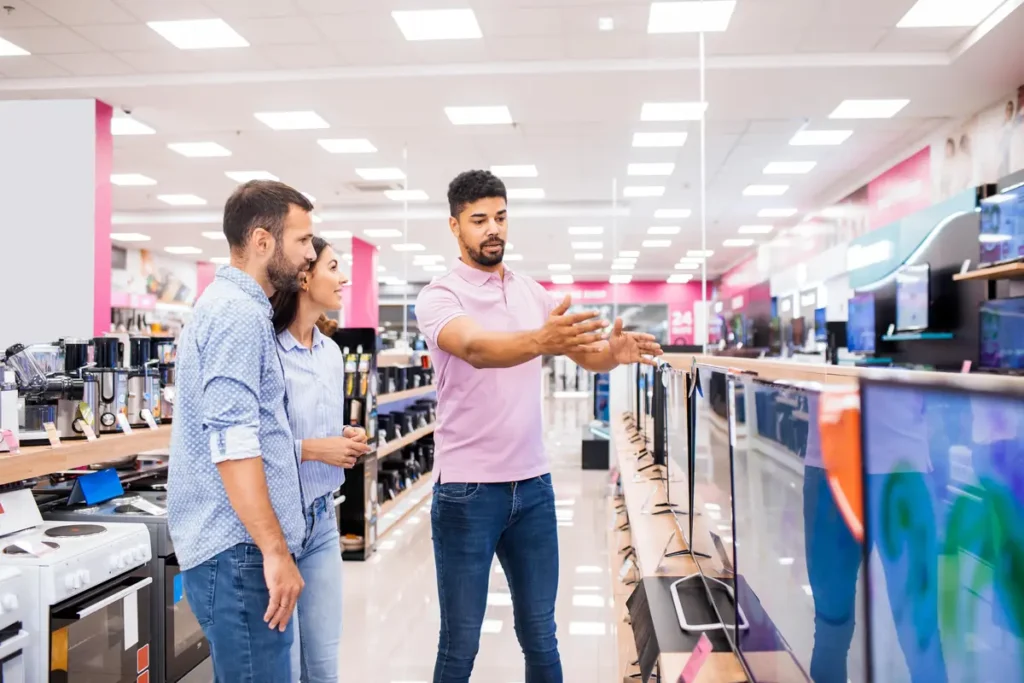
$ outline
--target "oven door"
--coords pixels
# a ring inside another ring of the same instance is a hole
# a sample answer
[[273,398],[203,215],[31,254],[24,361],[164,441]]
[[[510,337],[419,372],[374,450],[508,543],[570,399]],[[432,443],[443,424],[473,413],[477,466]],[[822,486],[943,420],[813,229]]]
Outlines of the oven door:
[[149,680],[151,625],[150,605],[153,579],[143,569],[115,579],[57,605],[50,609],[50,683],[133,683]]
[[164,604],[166,671],[167,683],[175,683],[183,678],[198,665],[210,656],[209,645],[198,622],[192,612],[183,588],[181,571],[175,555],[167,557],[164,569],[164,582],[165,600]]
[[0,631],[0,683],[26,683],[26,663],[23,651],[27,646],[29,638],[28,632],[22,629],[19,622],[11,628]]

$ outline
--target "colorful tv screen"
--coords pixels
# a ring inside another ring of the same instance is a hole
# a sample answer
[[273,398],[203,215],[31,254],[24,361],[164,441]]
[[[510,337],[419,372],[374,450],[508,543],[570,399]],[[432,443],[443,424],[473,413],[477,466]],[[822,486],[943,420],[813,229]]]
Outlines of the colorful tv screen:
[[876,332],[875,323],[875,300],[873,294],[859,294],[849,300],[848,307],[847,336],[847,347],[849,351],[863,353],[874,353]]
[[930,286],[930,269],[928,264],[904,266],[896,273],[896,328],[901,331],[918,331],[927,329],[929,325]]
[[981,263],[990,264],[1024,258],[1024,186],[986,199],[981,202],[981,214],[979,238]]
[[819,342],[827,342],[826,315],[826,308],[819,308],[814,311],[814,318],[815,340]]
[[981,342],[980,355],[980,366],[986,369],[1009,370],[1024,370],[1024,297],[1016,298],[991,300],[983,303],[980,310]]

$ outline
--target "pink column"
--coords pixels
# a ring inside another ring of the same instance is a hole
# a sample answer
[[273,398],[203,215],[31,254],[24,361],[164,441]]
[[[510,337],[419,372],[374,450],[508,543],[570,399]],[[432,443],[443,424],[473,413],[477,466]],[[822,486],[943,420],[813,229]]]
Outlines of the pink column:
[[375,330],[379,327],[379,287],[377,279],[378,247],[358,238],[352,238],[352,266],[350,294],[344,318],[346,327],[355,328],[371,328]]
[[95,185],[94,252],[95,271],[93,301],[93,334],[101,335],[110,330],[111,312],[111,250],[112,188],[110,179],[113,168],[113,146],[111,129],[112,107],[104,102],[96,101]]
[[214,280],[218,266],[210,262],[197,262],[197,281],[196,300],[203,292]]

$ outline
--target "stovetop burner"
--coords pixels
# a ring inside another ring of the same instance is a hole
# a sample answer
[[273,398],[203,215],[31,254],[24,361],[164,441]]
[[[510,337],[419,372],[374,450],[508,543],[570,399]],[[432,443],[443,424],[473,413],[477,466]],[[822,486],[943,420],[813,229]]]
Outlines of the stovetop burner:
[[[28,554],[25,550],[18,546],[14,545],[10,545],[3,549],[3,553],[7,555],[24,555]],[[49,541],[43,541],[42,543],[52,549],[55,550],[59,549],[59,544]]]
[[95,535],[105,532],[106,528],[101,525],[83,524],[77,525],[63,525],[49,528],[45,530],[44,534],[49,537],[58,538],[78,537]]
[[140,512],[132,505],[130,504],[126,504],[122,505],[117,505],[112,511],[117,514],[127,514],[136,513]]

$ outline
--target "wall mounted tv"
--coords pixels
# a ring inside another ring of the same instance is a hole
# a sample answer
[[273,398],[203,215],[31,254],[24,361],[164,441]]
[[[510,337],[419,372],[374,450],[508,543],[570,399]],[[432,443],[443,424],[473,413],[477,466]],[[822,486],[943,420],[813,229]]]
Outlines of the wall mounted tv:
[[1017,298],[997,299],[984,302],[980,310],[980,367],[987,370],[1024,371],[1024,297]]
[[985,264],[995,264],[1013,261],[1024,258],[1024,187],[1017,187],[982,200],[979,238],[980,248],[980,263]]
[[870,293],[862,293],[854,296],[848,304],[847,339],[847,347],[850,352],[859,353],[875,353],[876,328],[875,307],[875,296]]
[[900,331],[919,331],[928,329],[929,325],[930,295],[930,267],[928,264],[905,265],[896,273],[896,328]]

